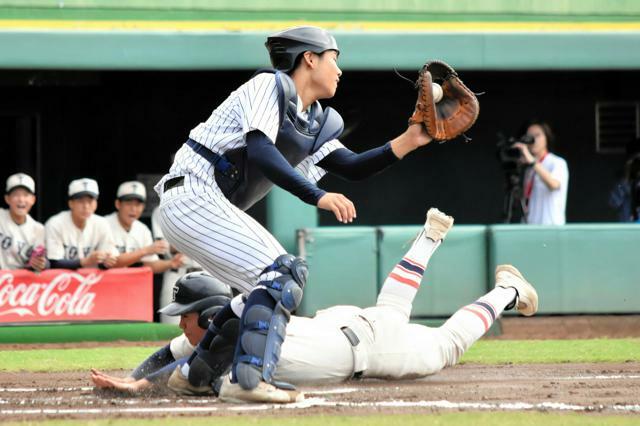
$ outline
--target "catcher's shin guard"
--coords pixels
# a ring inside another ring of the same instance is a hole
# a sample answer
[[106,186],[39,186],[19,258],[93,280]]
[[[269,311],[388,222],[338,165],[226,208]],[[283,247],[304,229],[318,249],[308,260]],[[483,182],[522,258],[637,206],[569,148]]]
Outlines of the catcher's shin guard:
[[229,371],[233,363],[234,353],[238,338],[239,328],[239,319],[234,317],[227,319],[219,329],[212,323],[210,324],[209,331],[215,334],[208,348],[203,348],[200,344],[196,349],[196,354],[190,363],[188,378],[190,384],[197,387],[205,386],[209,386],[218,378]]
[[241,319],[241,329],[233,366],[233,377],[243,389],[250,390],[255,388],[263,381],[283,389],[295,389],[291,384],[274,381],[274,377],[281,350],[281,346],[286,336],[286,326],[289,321],[291,313],[299,306],[303,293],[303,288],[307,278],[307,267],[305,261],[287,254],[277,258],[273,265],[265,269],[261,277],[266,278],[268,273],[276,272],[282,274],[273,279],[264,279],[258,283],[266,289],[256,289],[250,295]]

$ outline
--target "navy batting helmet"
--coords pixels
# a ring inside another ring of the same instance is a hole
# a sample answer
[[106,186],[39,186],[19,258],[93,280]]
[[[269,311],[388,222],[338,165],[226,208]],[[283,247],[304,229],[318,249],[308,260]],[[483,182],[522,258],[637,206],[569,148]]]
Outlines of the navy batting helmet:
[[302,26],[292,28],[273,34],[267,38],[265,45],[269,53],[272,64],[275,69],[285,72],[291,71],[295,65],[297,57],[306,51],[310,51],[319,54],[327,50],[332,50],[339,51],[335,38],[322,28],[310,26]]
[[229,286],[221,282],[206,272],[200,271],[186,274],[179,279],[174,285],[173,290],[173,301],[169,304],[158,311],[160,313],[171,316],[175,316],[193,312],[196,312],[200,314],[199,322],[200,328],[208,328],[208,319],[213,316],[226,304],[232,299],[232,292]]

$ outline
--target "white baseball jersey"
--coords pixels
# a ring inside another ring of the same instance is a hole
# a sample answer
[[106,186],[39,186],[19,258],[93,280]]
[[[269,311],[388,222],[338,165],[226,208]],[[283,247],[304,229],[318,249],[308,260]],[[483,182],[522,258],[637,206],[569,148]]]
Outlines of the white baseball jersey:
[[0,269],[17,269],[24,268],[29,260],[31,252],[34,247],[45,244],[45,233],[44,226],[40,223],[36,221],[28,214],[25,223],[19,225],[15,223],[11,217],[8,209],[0,209]]
[[[196,261],[213,276],[243,292],[249,292],[256,284],[259,273],[285,251],[273,236],[257,222],[230,202],[216,184],[212,164],[185,144],[177,153],[169,173],[162,178],[155,188],[161,198],[159,218],[163,234],[172,245]],[[257,75],[234,91],[212,114],[206,122],[200,124],[190,132],[190,138],[219,154],[223,154],[229,150],[246,146],[245,135],[254,130],[260,130],[275,143],[280,125],[278,103],[278,95],[274,74],[263,73]],[[316,164],[334,150],[344,146],[337,140],[333,140],[324,144],[319,151],[303,160],[296,169],[311,182],[316,183],[326,172]],[[184,176],[184,184],[164,192],[163,186],[168,179]]]
[[565,216],[569,174],[567,163],[564,159],[551,153],[547,153],[540,165],[552,174],[551,175],[560,182],[560,187],[555,190],[549,189],[538,174],[531,170],[526,182],[533,178],[531,193],[528,204],[527,223],[531,224],[554,225],[562,225],[566,223],[566,216]]
[[184,333],[171,340],[170,345],[170,350],[174,359],[177,360],[191,355],[195,351],[195,347],[191,344]]
[[76,227],[72,220],[70,211],[63,211],[53,216],[45,223],[47,255],[49,259],[58,260],[68,260],[81,259],[86,257],[93,251],[99,250],[109,252],[116,256],[119,254],[115,246],[109,225],[105,218],[94,214],[87,220],[83,230]]
[[[110,226],[111,232],[116,248],[119,253],[129,253],[143,248],[153,244],[151,232],[145,224],[137,220],[133,222],[129,231],[124,228],[119,221],[117,211],[105,217]],[[141,262],[152,262],[160,259],[155,253],[141,258]]]

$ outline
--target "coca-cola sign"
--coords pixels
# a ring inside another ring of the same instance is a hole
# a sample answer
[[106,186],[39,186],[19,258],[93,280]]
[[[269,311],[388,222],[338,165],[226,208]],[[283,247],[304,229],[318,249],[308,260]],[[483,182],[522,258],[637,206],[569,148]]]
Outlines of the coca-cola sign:
[[0,323],[69,321],[122,320],[152,321],[152,271],[148,268],[127,268],[103,271],[95,269],[82,269],[77,271],[63,270],[47,270],[39,274],[24,270],[0,270]]

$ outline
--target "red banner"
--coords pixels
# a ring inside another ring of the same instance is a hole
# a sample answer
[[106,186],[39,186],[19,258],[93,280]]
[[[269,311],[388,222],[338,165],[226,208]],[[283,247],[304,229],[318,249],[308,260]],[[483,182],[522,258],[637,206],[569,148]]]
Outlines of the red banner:
[[150,267],[104,270],[92,269],[66,270],[56,269],[44,271],[38,274],[25,270],[0,270],[0,323],[64,322],[118,320],[141,321],[153,321],[153,275]]

